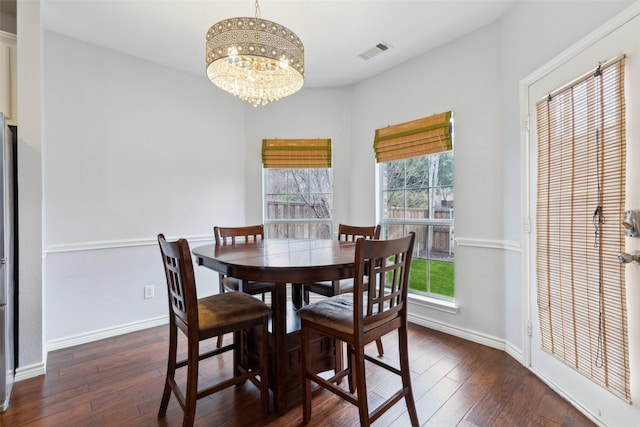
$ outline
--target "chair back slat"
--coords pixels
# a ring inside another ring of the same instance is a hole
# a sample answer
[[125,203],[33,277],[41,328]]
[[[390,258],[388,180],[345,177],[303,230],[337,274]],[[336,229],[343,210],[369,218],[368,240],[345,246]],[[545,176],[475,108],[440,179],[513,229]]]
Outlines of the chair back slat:
[[[409,235],[397,239],[385,240],[368,239],[361,238],[357,240],[356,245],[354,284],[354,324],[357,328],[363,328],[367,325],[388,321],[395,317],[401,316],[406,317],[406,301],[409,283],[409,273],[415,236],[415,232],[410,232]],[[364,280],[364,276],[368,276],[368,280]]]
[[237,243],[246,243],[257,242],[264,239],[264,227],[262,223],[258,225],[235,227],[221,227],[215,226],[214,231],[215,241],[217,245],[234,245]]
[[188,243],[185,239],[180,239],[174,242],[167,242],[163,234],[158,234],[158,240],[162,257],[166,277],[171,321],[175,320],[179,320],[180,325],[183,329],[191,324],[197,329],[198,316],[197,297],[194,274],[190,251]]
[[359,238],[372,239],[379,239],[381,227],[379,224],[375,226],[355,226],[343,224],[339,224],[338,235],[338,241],[355,241]]

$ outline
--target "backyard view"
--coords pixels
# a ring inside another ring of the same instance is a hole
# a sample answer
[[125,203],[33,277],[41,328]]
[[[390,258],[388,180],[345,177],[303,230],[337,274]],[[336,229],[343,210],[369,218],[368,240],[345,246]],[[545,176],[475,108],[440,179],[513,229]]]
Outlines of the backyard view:
[[[421,292],[427,292],[427,283],[430,282],[430,289],[432,293],[450,297],[454,297],[454,263],[451,261],[442,261],[428,260],[421,258],[414,258],[411,265],[410,276],[410,289]],[[430,278],[427,282],[427,274],[430,274]]]
[[265,170],[265,221],[267,236],[271,238],[331,238],[332,184],[331,168],[286,169],[273,168]]

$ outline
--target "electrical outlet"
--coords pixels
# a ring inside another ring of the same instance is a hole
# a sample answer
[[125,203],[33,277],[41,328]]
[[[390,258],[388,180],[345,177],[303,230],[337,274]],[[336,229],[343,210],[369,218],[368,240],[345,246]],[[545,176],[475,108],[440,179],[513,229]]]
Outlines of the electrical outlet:
[[145,299],[149,299],[154,298],[155,294],[155,286],[145,286],[144,289],[144,297]]

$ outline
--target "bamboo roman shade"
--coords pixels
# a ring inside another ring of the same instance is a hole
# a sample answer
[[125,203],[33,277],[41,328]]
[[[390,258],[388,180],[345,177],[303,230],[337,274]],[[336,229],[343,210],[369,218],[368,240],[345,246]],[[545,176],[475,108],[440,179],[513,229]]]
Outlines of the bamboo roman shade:
[[331,167],[332,157],[332,150],[331,139],[263,139],[262,150],[263,168],[327,168]]
[[377,163],[403,159],[437,153],[452,150],[451,111],[431,116],[375,130],[374,149]]
[[624,234],[621,224],[625,210],[625,172],[626,159],[624,81],[624,58],[619,58],[602,65],[594,72],[553,93],[537,104],[537,164],[536,265],[538,308],[542,348],[579,372],[626,400],[630,398],[624,266],[617,261],[617,254],[624,251]]

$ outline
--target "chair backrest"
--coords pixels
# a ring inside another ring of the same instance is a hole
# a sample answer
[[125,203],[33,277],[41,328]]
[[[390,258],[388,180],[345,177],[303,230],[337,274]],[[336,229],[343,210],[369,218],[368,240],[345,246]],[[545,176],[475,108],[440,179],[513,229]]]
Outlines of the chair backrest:
[[217,245],[226,245],[231,244],[256,242],[264,239],[264,228],[263,224],[239,227],[223,227],[215,226],[214,229],[215,241]]
[[169,303],[170,317],[170,322],[174,322],[183,330],[187,333],[189,325],[193,325],[193,329],[197,334],[198,326],[198,317],[197,296],[194,273],[191,255],[188,243],[185,239],[180,239],[174,242],[170,242],[166,240],[163,234],[158,234],[158,240],[166,276]]
[[379,239],[381,228],[379,224],[375,226],[355,226],[343,224],[339,224],[338,235],[338,240],[343,241],[355,241],[361,237],[367,239]]
[[[356,242],[354,278],[354,325],[357,331],[367,330],[372,325],[381,326],[390,322],[394,323],[389,326],[390,330],[398,327],[402,322],[406,322],[407,311],[406,302],[409,283],[409,275],[415,236],[415,232],[411,232],[406,236],[395,239],[385,240],[359,238]],[[364,280],[366,275],[368,279]]]

